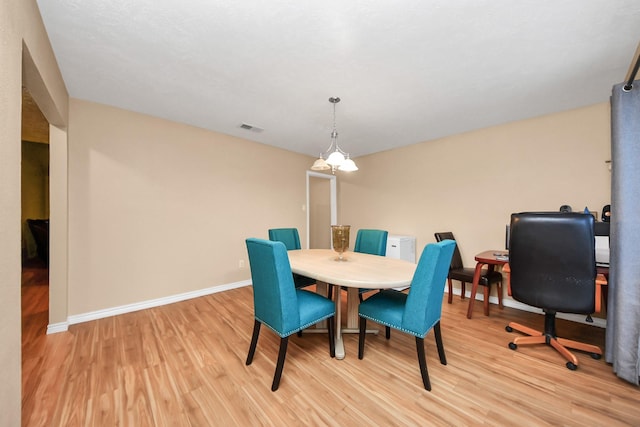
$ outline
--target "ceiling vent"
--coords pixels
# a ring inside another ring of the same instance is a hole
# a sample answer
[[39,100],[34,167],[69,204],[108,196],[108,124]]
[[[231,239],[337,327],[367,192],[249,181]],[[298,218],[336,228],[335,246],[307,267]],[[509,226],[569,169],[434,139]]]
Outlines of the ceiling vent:
[[245,123],[240,124],[240,128],[247,130],[249,130],[253,132],[257,132],[258,133],[263,131],[265,129],[260,128],[256,126]]

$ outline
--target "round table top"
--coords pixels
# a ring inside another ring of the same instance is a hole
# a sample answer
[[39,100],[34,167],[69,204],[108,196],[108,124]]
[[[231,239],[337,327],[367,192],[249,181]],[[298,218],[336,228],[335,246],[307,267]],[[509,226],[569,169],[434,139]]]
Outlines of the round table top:
[[329,249],[303,249],[288,251],[289,259],[293,272],[302,275],[313,278],[319,281],[336,285],[351,287],[378,289],[401,287],[406,287],[410,285],[417,265],[408,261],[386,257],[348,251],[342,255],[347,261],[336,261],[338,253]]
[[489,264],[499,265],[508,263],[509,259],[508,257],[509,253],[508,251],[500,250],[487,250],[476,255],[474,259],[478,262]]

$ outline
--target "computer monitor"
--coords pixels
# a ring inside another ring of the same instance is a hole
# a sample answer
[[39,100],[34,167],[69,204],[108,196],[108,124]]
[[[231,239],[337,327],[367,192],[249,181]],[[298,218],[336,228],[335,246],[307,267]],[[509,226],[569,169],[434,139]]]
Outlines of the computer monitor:
[[610,222],[597,222],[594,224],[595,244],[595,248],[596,266],[609,267],[610,251]]

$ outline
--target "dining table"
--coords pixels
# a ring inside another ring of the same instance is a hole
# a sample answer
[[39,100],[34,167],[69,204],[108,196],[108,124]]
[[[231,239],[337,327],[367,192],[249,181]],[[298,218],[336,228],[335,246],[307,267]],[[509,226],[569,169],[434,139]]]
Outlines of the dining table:
[[[316,279],[318,291],[326,295],[327,286],[335,286],[333,294],[336,308],[335,349],[337,359],[344,359],[345,351],[342,336],[343,332],[358,332],[358,318],[359,288],[372,289],[406,288],[410,286],[417,264],[399,259],[348,251],[342,254],[343,260],[339,260],[338,253],[330,249],[302,249],[288,251],[288,254],[292,272],[301,275]],[[341,287],[347,288],[347,295],[346,328],[342,328],[342,302]]]

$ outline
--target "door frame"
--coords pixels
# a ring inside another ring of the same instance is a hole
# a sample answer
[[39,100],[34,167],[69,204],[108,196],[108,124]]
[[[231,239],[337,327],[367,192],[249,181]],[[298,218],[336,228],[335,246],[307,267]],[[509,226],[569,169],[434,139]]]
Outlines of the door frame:
[[309,249],[310,245],[310,204],[309,206],[310,198],[310,178],[312,177],[324,179],[328,179],[330,186],[330,208],[331,224],[337,224],[337,185],[336,176],[312,171],[306,171],[306,244],[306,248]]

